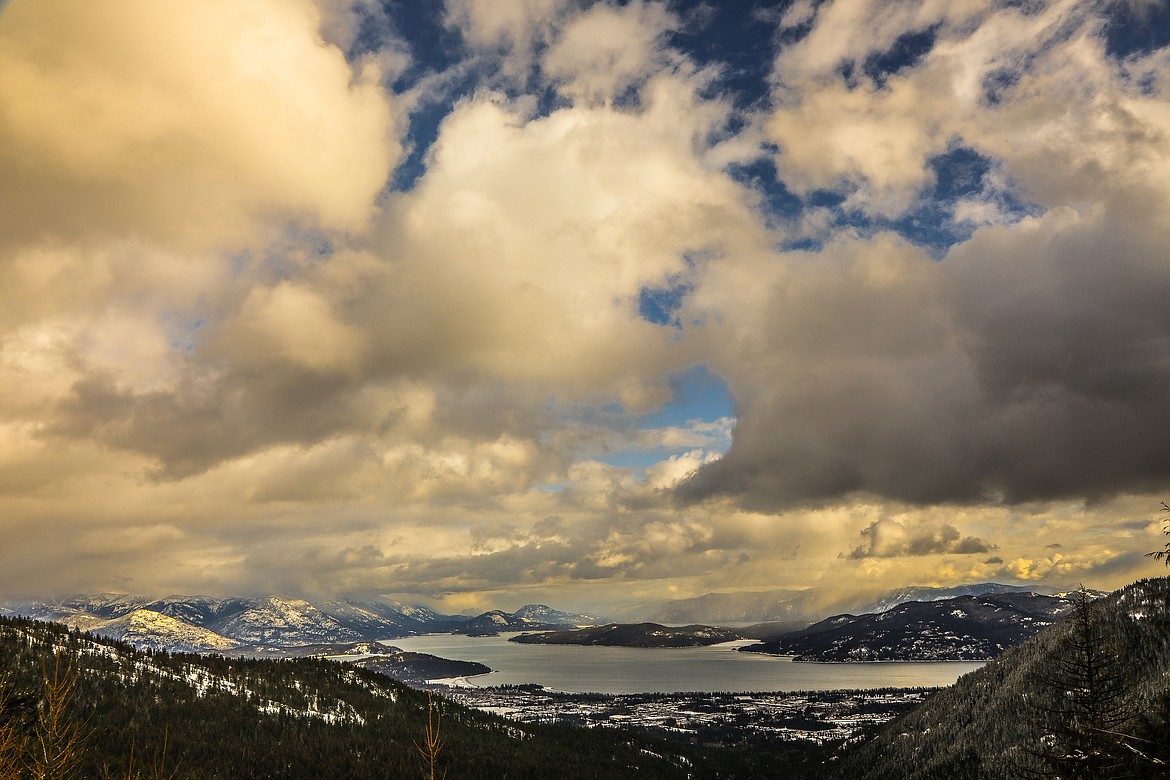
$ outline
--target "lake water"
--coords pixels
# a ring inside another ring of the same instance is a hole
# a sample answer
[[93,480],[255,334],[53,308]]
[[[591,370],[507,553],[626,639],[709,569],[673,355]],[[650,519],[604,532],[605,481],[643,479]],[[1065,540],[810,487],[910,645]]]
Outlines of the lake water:
[[796,663],[789,658],[739,652],[735,648],[754,642],[745,640],[706,647],[652,649],[559,645],[532,645],[507,642],[510,632],[493,638],[443,634],[387,640],[384,644],[452,659],[481,662],[494,670],[491,674],[467,679],[465,683],[478,686],[536,683],[555,690],[600,693],[781,691],[949,686],[960,676],[981,667],[982,663],[946,662],[828,664]]

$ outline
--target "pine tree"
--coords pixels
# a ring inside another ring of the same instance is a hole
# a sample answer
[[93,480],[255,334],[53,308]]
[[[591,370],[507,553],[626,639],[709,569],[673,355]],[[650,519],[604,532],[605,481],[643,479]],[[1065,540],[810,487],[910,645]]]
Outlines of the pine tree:
[[15,689],[6,676],[0,676],[0,780],[20,780],[25,749],[28,741],[21,722]]
[[1131,690],[1120,650],[1106,629],[1086,590],[1082,587],[1074,597],[1074,608],[1067,619],[1066,632],[1047,667],[1037,676],[1043,690],[1029,701],[1036,715],[1037,744],[1027,747],[1027,753],[1036,761],[1032,766],[1016,768],[1023,777],[1057,777],[1063,780],[1107,780],[1131,777],[1135,766],[1145,758],[1139,739],[1133,735],[1136,715],[1128,694]]
[[69,661],[62,652],[56,652],[51,665],[42,658],[43,699],[38,718],[28,763],[28,770],[34,780],[69,780],[79,776],[79,767],[84,757],[88,732],[86,726],[75,719],[72,712],[72,705],[77,679]]
[[[436,772],[438,764],[438,758],[443,746],[440,733],[441,725],[441,716],[431,694],[428,690],[427,695],[427,722],[424,732],[424,741],[422,745],[415,743],[416,747],[422,755],[424,763],[423,776],[424,780],[436,780]],[[446,776],[445,771],[442,776]]]
[[[1165,545],[1165,549],[1161,551],[1155,551],[1146,554],[1146,557],[1150,557],[1156,560],[1161,560],[1168,566],[1170,566],[1170,540]],[[1170,521],[1167,521],[1163,529],[1163,534],[1170,537]],[[1170,512],[1170,505],[1163,501],[1162,504],[1162,511]]]

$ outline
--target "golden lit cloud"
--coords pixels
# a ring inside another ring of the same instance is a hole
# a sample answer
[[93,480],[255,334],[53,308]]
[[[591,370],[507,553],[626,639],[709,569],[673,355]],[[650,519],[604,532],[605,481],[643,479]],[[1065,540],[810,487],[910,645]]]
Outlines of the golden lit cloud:
[[[1170,429],[1170,276],[1164,254],[1170,223],[1170,54],[1153,44],[1117,54],[1101,5],[1063,0],[997,8],[981,2],[796,2],[775,18],[657,3],[450,0],[427,16],[364,0],[252,0],[159,4],[14,0],[0,10],[0,511],[10,543],[0,558],[0,592],[390,592],[491,607],[496,596],[566,605],[820,584],[854,588],[996,579],[1111,585],[1138,574],[1160,530],[1149,522],[1170,479],[1162,431]],[[699,371],[719,390],[687,389]]]

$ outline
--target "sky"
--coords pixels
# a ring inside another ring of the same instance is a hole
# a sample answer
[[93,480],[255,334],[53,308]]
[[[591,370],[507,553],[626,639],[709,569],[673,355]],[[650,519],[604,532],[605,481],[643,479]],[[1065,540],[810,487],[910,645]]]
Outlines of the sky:
[[1170,496],[1170,15],[1166,0],[798,0],[770,3],[537,0],[205,0],[162,5],[150,0],[13,0],[0,6],[0,532],[0,596],[50,596],[71,593],[381,595],[455,611],[542,602],[580,610],[729,591],[827,586],[867,588],[988,581],[1111,588],[1161,570],[1142,553],[1163,547],[1161,501]]

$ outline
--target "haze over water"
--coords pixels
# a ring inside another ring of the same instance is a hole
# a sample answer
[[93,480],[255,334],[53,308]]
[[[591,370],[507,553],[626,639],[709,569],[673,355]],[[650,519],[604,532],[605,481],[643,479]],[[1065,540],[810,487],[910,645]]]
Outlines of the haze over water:
[[483,686],[537,683],[554,690],[616,694],[633,693],[722,692],[865,689],[890,687],[949,686],[959,677],[984,665],[977,662],[914,662],[838,664],[797,663],[788,658],[738,652],[735,648],[752,643],[749,639],[707,647],[654,649],[559,645],[523,645],[507,641],[513,632],[495,637],[468,637],[460,635],[438,634],[390,640],[385,643],[408,651],[427,653],[446,658],[481,662],[494,670],[492,674],[471,678],[472,685]]

